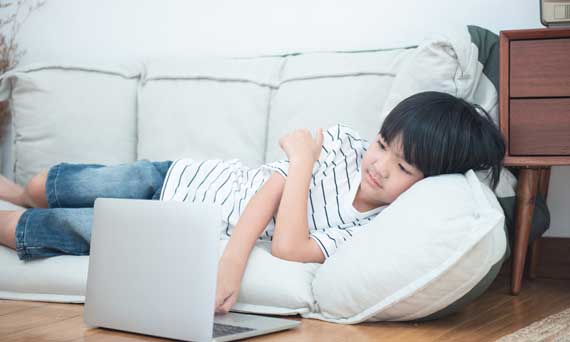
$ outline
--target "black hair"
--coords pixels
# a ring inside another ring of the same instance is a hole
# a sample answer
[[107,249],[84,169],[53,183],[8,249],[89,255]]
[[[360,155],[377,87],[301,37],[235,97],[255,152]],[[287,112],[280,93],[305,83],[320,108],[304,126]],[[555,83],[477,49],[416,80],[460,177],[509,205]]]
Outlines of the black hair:
[[383,139],[390,144],[398,138],[403,148],[404,159],[421,171],[425,177],[453,173],[464,173],[471,169],[475,171],[490,169],[491,186],[494,190],[497,185],[505,152],[505,144],[503,136],[487,112],[481,107],[446,93],[429,91],[415,94],[400,102],[386,117],[379,132]]

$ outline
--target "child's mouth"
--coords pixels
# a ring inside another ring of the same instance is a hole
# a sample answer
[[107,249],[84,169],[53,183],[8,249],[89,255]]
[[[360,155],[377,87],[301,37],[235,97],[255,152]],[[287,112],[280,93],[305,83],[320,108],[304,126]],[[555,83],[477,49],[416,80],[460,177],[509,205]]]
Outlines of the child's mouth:
[[372,176],[370,172],[369,173],[367,170],[366,175],[368,179],[368,182],[375,187],[379,189],[383,188],[382,187],[380,183]]

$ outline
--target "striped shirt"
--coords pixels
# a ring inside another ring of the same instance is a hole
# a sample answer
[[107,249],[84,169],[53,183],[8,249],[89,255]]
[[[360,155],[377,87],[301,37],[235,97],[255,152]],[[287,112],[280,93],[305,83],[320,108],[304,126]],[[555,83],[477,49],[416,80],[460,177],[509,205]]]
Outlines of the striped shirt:
[[[379,207],[366,212],[358,212],[352,204],[361,181],[361,171],[360,164],[369,143],[352,129],[340,123],[325,130],[320,158],[314,164],[309,187],[307,212],[309,235],[317,244],[328,259],[342,244],[365,229],[365,225],[385,207]],[[180,159],[173,162],[166,175],[160,200],[191,201],[209,202],[221,207],[223,220],[221,238],[229,238],[248,202],[269,178],[274,171],[286,178],[289,165],[287,160],[280,160],[253,168],[245,166],[237,158],[225,161],[217,159],[207,160]],[[275,215],[260,236],[259,240],[272,240],[275,224]]]

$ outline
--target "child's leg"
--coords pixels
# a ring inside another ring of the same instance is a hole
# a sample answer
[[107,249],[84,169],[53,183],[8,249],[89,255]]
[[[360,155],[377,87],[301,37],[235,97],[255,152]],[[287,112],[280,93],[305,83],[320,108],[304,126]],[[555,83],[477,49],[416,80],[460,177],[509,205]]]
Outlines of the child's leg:
[[[124,164],[108,166],[97,164],[72,164],[64,163],[56,165],[50,169],[43,171],[32,177],[24,189],[0,174],[0,199],[9,201],[20,206],[36,208],[61,207],[91,207],[96,197],[129,198],[152,199],[161,188],[164,177],[171,162],[151,162],[142,160],[131,164]],[[75,195],[66,203],[63,197],[67,196],[71,193]],[[45,189],[48,183],[54,187],[58,185],[57,189]],[[50,203],[47,197],[48,192],[54,196]]]
[[63,163],[56,165],[50,169],[43,185],[47,207],[52,208],[82,208],[93,207],[95,199],[100,197],[117,198],[152,199],[161,188],[167,171],[171,163],[170,161],[158,162],[151,162],[147,160],[140,160],[133,163],[114,165],[109,166],[97,164],[75,164]]
[[5,200],[24,207],[40,207],[47,208],[47,201],[45,195],[45,179],[46,181],[48,170],[41,172],[33,177],[24,188],[5,177],[0,174],[0,199]]
[[[19,258],[23,260],[66,254],[77,255],[89,254],[93,205],[96,197],[132,198],[141,199],[158,199],[166,173],[171,163],[170,161],[152,163],[143,159],[134,163],[111,166],[88,164],[59,164],[50,169],[42,181],[41,174],[35,177],[39,181],[30,183],[25,188],[31,188],[30,194],[43,192],[49,208],[34,208],[23,211],[0,211],[0,243],[17,250]],[[30,203],[43,199],[40,194],[30,201]],[[57,206],[76,207],[81,208],[61,208]]]
[[0,243],[17,250],[18,257],[22,260],[28,260],[66,254],[67,255],[88,255],[91,235],[91,228],[93,212],[93,208],[34,208],[23,211],[0,211]]
[[15,231],[18,221],[24,211],[6,211],[2,210],[0,213],[0,244],[11,248],[16,250],[15,235]]

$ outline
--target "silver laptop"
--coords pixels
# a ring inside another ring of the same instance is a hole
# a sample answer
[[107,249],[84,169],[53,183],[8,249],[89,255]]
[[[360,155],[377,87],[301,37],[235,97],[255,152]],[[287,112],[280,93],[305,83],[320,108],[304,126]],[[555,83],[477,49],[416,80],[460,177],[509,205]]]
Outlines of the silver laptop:
[[215,300],[221,217],[219,209],[205,203],[185,203],[169,201],[134,200],[99,198],[95,202],[84,316],[85,323],[90,326],[108,328],[189,341],[229,341],[292,328],[300,325],[299,321],[253,315],[239,314],[231,312],[225,315],[215,315]]

